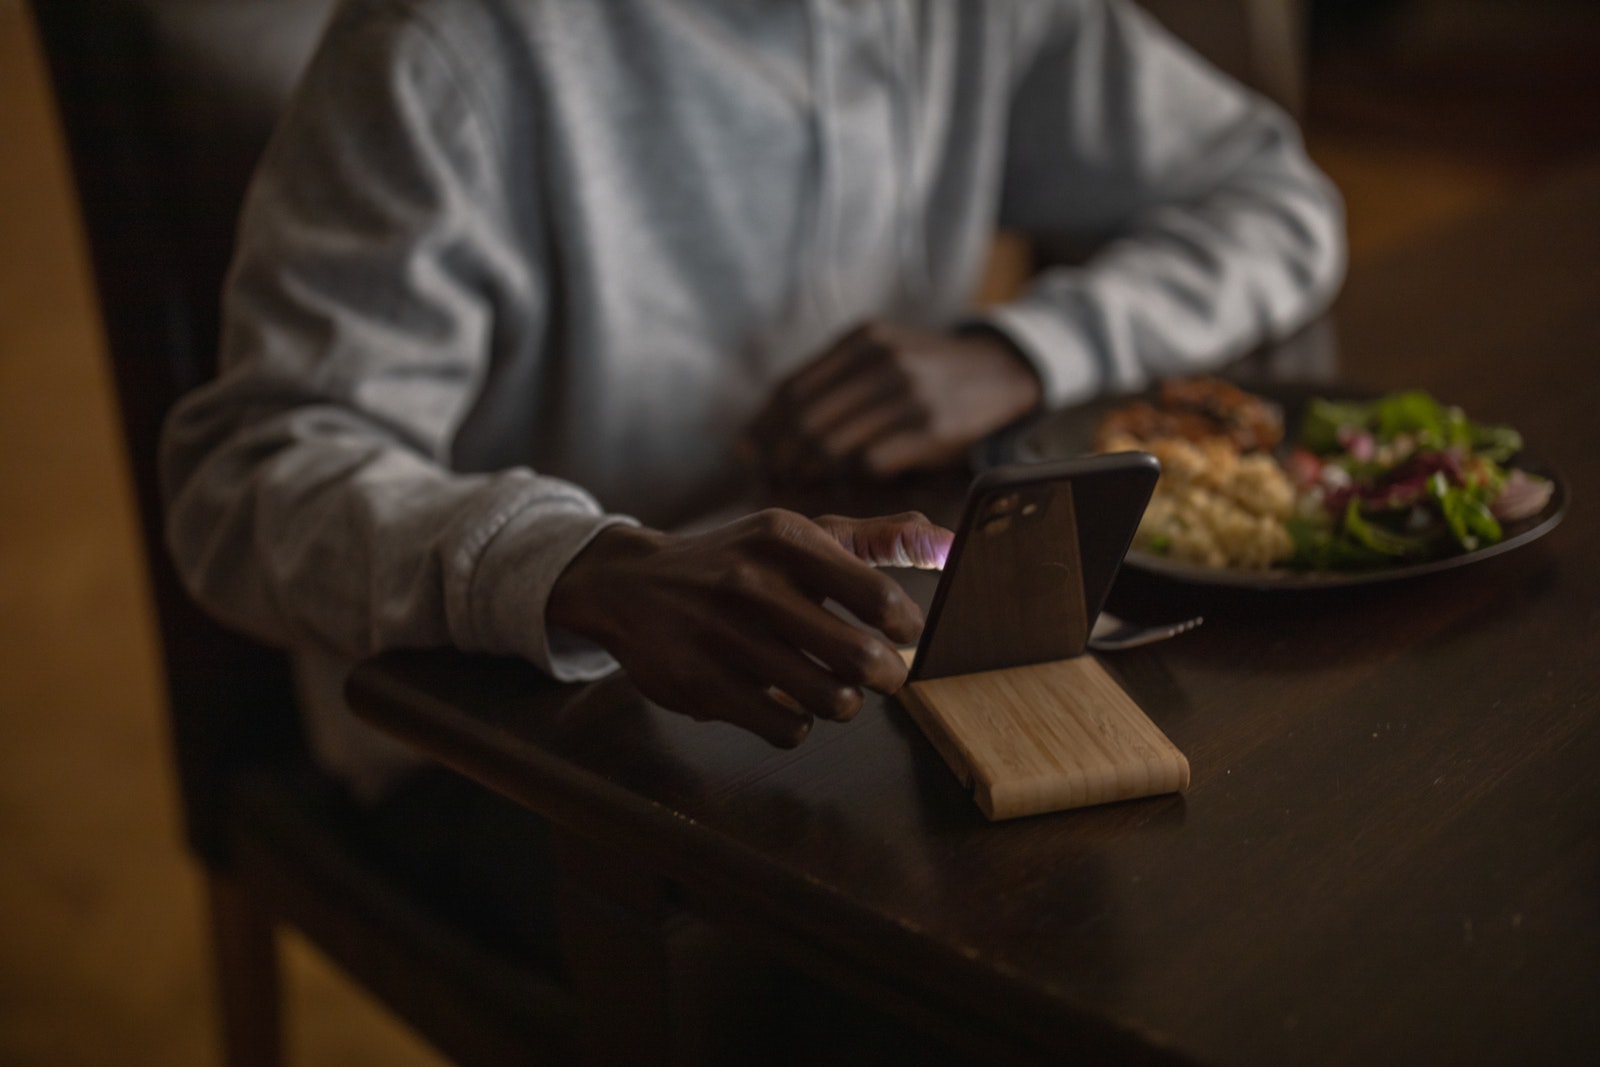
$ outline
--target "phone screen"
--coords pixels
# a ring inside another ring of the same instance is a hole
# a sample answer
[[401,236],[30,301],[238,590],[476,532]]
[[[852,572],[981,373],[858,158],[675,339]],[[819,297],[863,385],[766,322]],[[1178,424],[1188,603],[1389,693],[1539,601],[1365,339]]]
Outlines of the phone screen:
[[1081,654],[1160,472],[1156,459],[1140,452],[994,470],[974,482],[910,672],[913,679],[943,677],[1068,658]]

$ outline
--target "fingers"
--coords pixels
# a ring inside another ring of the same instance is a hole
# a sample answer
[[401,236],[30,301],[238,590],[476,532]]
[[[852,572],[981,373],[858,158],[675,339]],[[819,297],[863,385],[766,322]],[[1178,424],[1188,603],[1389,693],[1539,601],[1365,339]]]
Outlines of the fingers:
[[906,378],[890,365],[851,366],[851,373],[841,376],[802,404],[794,413],[794,421],[799,434],[823,442],[839,428],[858,420],[862,415],[888,406],[905,392]]
[[768,512],[791,519],[782,535],[771,540],[771,548],[785,557],[790,572],[800,587],[817,600],[833,599],[865,623],[881,631],[894,641],[908,644],[920,635],[924,616],[915,601],[895,582],[845,549],[837,539],[812,522],[780,512]]
[[864,331],[858,330],[843,338],[830,349],[779,384],[767,405],[749,428],[748,438],[771,458],[788,448],[793,449],[795,430],[801,415],[819,391],[853,376],[854,361],[858,358],[860,337]]
[[[841,722],[851,720],[862,706],[864,694],[853,684],[848,684],[837,675],[797,650],[803,644],[781,641],[734,626],[723,637],[744,673],[764,688],[774,688],[791,700],[793,711]],[[867,682],[863,677],[855,681]]]
[[[843,681],[892,693],[904,681],[904,664],[891,644],[821,607],[830,598],[895,642],[908,643],[919,637],[924,617],[919,606],[897,583],[847,551],[834,536],[798,514],[770,508],[739,522],[738,536],[746,540],[750,556],[761,564],[731,570],[725,584],[731,616],[758,619],[762,628],[819,659]],[[907,522],[909,541],[921,535],[917,526]],[[837,519],[837,523],[854,532],[854,520]],[[893,551],[882,534],[878,537],[886,553]],[[930,522],[927,537],[937,539]]]
[[870,406],[853,411],[846,417],[820,434],[804,436],[801,443],[807,457],[824,469],[833,469],[861,459],[881,441],[895,435],[914,434],[926,424],[926,412],[909,397],[899,394],[882,397]]
[[834,600],[863,622],[882,632],[893,641],[904,644],[915,641],[920,635],[924,620],[921,609],[897,583],[869,567],[845,557],[853,566],[846,568],[833,561],[814,557],[805,561],[801,577],[816,596]]
[[831,676],[792,648],[786,648],[770,636],[752,641],[741,638],[737,626],[701,635],[695,646],[697,653],[667,663],[633,656],[622,663],[641,693],[664,708],[703,721],[723,721],[753,732],[775,746],[795,748],[808,736],[816,716],[847,722],[863,707],[862,691]]
[[932,333],[880,322],[861,327],[781,385],[752,430],[752,452],[760,452],[774,475],[805,478],[827,474],[848,465],[853,473],[888,479],[915,469],[938,467],[960,458],[968,446],[1038,407],[1044,394],[1040,378],[1024,354],[1001,335],[987,331]]
[[[673,643],[669,637],[636,649],[624,650],[619,659],[641,694],[666,709],[703,721],[725,721],[761,736],[765,740],[780,747],[795,747],[807,737],[813,724],[813,712],[777,690],[773,682],[760,680],[761,672],[741,657],[741,650],[728,641],[726,628],[714,628],[690,636],[686,642]],[[818,695],[819,690],[808,690],[799,680],[789,684],[806,692],[814,706],[822,706],[832,713],[848,717],[854,714],[846,697]],[[664,656],[660,654],[663,643],[675,654]],[[747,659],[751,649],[742,649]]]
[[882,351],[885,346],[878,334],[882,328],[870,323],[856,328],[845,335],[828,350],[788,378],[779,388],[779,392],[792,407],[804,406],[824,391],[858,372],[858,365],[862,360]]
[[814,719],[807,711],[760,684],[732,678],[706,680],[697,695],[698,705],[684,705],[671,707],[703,721],[725,721],[754,733],[776,747],[795,748],[809,735]]
[[[809,610],[786,612],[775,617],[773,628],[775,634],[793,648],[802,649],[821,662],[831,676],[838,681],[884,693],[893,693],[903,685],[906,677],[906,664],[893,646],[881,638],[847,622],[816,603],[807,601]],[[802,695],[776,682],[798,700]],[[835,717],[818,711],[824,717]]]
[[893,339],[882,325],[868,325],[851,333],[823,355],[779,386],[772,400],[751,428],[750,438],[776,472],[814,477],[855,457],[870,442],[923,420],[911,397],[909,376],[895,357]]
[[954,538],[952,531],[934,523],[919,512],[907,512],[898,515],[866,518],[853,518],[831,515],[816,518],[815,523],[858,559],[874,567],[907,567],[921,569],[942,569]]
[[[696,536],[643,532],[596,539],[594,550],[574,560],[560,582],[562,594],[551,607],[559,619],[606,621],[589,626],[589,634],[618,658],[642,693],[663,706],[695,717],[727,720],[784,747],[800,743],[817,717],[841,721],[854,717],[863,705],[861,686],[892,693],[904,683],[907,666],[891,642],[910,643],[920,634],[923,618],[914,599],[870,563],[930,565],[949,549],[949,534],[915,513],[863,521],[830,516],[826,528],[791,512],[771,509]],[[856,617],[848,619],[825,604],[830,598]]]

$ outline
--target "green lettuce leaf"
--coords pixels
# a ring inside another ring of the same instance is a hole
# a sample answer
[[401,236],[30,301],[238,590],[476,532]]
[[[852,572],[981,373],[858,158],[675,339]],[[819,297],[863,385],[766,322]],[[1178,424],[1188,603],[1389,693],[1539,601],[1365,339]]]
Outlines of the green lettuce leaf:
[[1490,511],[1489,502],[1481,489],[1451,485],[1442,474],[1435,474],[1428,482],[1430,493],[1438,503],[1446,524],[1455,540],[1464,551],[1473,551],[1480,547],[1497,543],[1503,535],[1501,526]]
[[1379,442],[1390,442],[1402,434],[1411,434],[1423,442],[1442,448],[1450,443],[1450,434],[1455,432],[1465,433],[1464,418],[1451,418],[1450,410],[1454,410],[1456,416],[1460,416],[1459,409],[1446,409],[1429,394],[1419,390],[1388,394],[1377,402],[1375,425],[1370,426]]
[[1339,402],[1318,398],[1311,401],[1303,417],[1299,434],[1301,445],[1313,453],[1325,455],[1340,451],[1342,447],[1338,440],[1338,430],[1344,426],[1368,427],[1376,408],[1375,402]]
[[1290,519],[1285,524],[1295,549],[1288,565],[1296,569],[1324,571],[1331,570],[1361,570],[1384,566],[1392,562],[1392,558],[1342,536],[1329,524],[1297,516]]
[[1427,539],[1398,533],[1378,523],[1368,521],[1362,514],[1358,499],[1352,498],[1348,504],[1343,519],[1343,531],[1357,543],[1390,558],[1404,558],[1425,555],[1427,551]]
[[1522,449],[1523,442],[1520,434],[1512,427],[1472,424],[1469,446],[1474,453],[1481,455],[1499,464],[1504,464]]

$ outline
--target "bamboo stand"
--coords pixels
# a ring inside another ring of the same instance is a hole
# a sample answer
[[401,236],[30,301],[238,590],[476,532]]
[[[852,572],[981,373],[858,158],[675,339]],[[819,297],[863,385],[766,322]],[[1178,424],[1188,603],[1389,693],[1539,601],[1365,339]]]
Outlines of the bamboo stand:
[[1187,759],[1091,655],[1042,664],[907,683],[898,697],[989,819],[997,820],[1185,790],[1191,778]]

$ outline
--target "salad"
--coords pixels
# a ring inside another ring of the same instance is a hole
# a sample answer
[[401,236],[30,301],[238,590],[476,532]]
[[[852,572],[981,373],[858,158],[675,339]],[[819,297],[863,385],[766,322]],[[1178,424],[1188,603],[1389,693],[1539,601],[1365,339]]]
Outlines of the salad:
[[1302,569],[1351,570],[1430,560],[1490,546],[1503,539],[1503,524],[1537,515],[1549,502],[1554,486],[1549,480],[1507,465],[1523,444],[1515,429],[1472,422],[1460,408],[1443,405],[1426,392],[1409,390],[1365,402],[1311,401],[1285,466],[1297,494],[1294,513],[1285,524],[1295,549],[1289,565]]

